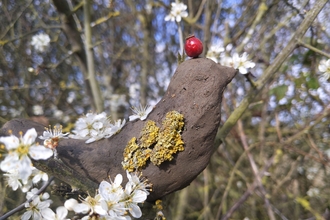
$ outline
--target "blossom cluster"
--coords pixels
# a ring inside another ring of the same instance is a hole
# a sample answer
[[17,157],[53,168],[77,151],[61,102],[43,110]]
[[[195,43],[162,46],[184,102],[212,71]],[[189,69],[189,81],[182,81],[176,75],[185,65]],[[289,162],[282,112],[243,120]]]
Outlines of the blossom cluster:
[[321,60],[318,67],[319,71],[323,73],[320,79],[323,81],[326,81],[330,79],[330,59],[326,60]]
[[[24,214],[21,217],[22,220],[27,220],[31,218],[36,220],[41,219],[49,220],[52,219],[57,219],[55,218],[51,218],[52,216],[53,211],[49,208],[52,202],[49,198],[49,194],[48,193],[38,194],[38,189],[34,187],[31,191],[27,192],[26,199],[28,200],[24,204],[26,210]],[[64,219],[61,217],[66,217],[62,215],[61,215],[59,219]]]
[[165,17],[165,21],[170,21],[175,22],[173,21],[180,22],[182,19],[182,17],[188,17],[187,7],[188,6],[183,3],[180,3],[175,2],[171,3],[171,9],[170,14],[169,14]]
[[75,134],[70,135],[70,138],[77,139],[81,139],[86,140],[86,143],[90,143],[99,140],[103,138],[108,138],[119,132],[125,124],[126,120],[121,121],[121,119],[117,120],[115,123],[111,123],[110,119],[107,117],[105,112],[103,112],[99,114],[92,113],[88,113],[84,116],[79,118],[76,122],[75,124],[75,128],[72,132]]
[[129,121],[133,121],[137,119],[144,120],[146,119],[149,114],[153,109],[153,106],[150,106],[148,105],[144,107],[140,104],[140,106],[138,107],[133,107],[131,108],[134,113],[133,115],[129,116]]
[[[27,192],[25,207],[26,211],[20,218],[24,220],[33,219],[67,219],[68,211],[73,211],[80,214],[87,215],[83,219],[114,219],[121,220],[141,217],[142,213],[138,204],[145,201],[149,192],[151,185],[145,180],[140,181],[140,177],[136,173],[131,174],[127,172],[127,182],[124,189],[121,185],[123,178],[121,174],[118,174],[113,182],[102,181],[99,186],[98,193],[95,197],[87,196],[80,204],[77,200],[71,199],[65,202],[65,206],[58,207],[55,212],[49,207],[52,202],[49,198],[48,192],[41,195],[37,195],[38,190],[34,187],[29,193],[28,191],[32,186],[41,180],[48,181],[48,175],[36,169],[32,164],[31,158],[35,160],[48,159],[55,153],[60,139],[67,138],[68,133],[62,133],[62,126],[54,126],[53,129],[47,128],[39,138],[44,140],[44,146],[36,143],[37,133],[34,128],[27,130],[25,134],[21,132],[19,138],[13,135],[5,137],[0,137],[1,148],[6,156],[0,164],[0,169],[6,173],[8,185],[14,190],[21,188],[23,192]],[[87,132],[100,132],[110,136],[119,132],[125,123],[119,120],[112,125],[104,113],[98,114],[88,113],[83,121],[81,118],[77,123],[84,124],[87,131],[82,130],[76,131],[76,135],[83,134],[88,138]],[[139,119],[144,120],[153,108],[140,106],[133,111],[138,115],[132,116],[131,120]],[[106,136],[98,136],[94,135],[86,141],[93,141]]]
[[134,173],[131,174],[127,172],[128,181],[125,186],[125,188],[122,187],[122,183],[123,177],[121,174],[117,174],[114,180],[109,182],[105,181],[101,182],[98,189],[98,193],[93,197],[89,196],[83,199],[80,204],[76,199],[70,199],[66,201],[64,205],[69,211],[73,211],[76,213],[84,214],[85,216],[81,219],[104,219],[125,220],[129,220],[131,219],[130,215],[135,218],[140,218],[142,215],[141,208],[137,205],[144,202],[148,196],[151,185],[145,180],[140,180],[138,174]]
[[[6,176],[8,185],[15,191],[19,188],[24,192],[26,192],[35,184],[42,180],[47,181],[49,176],[45,173],[35,168],[32,163],[31,158],[35,160],[44,160],[48,159],[52,156],[57,157],[56,147],[58,146],[60,139],[68,138],[69,133],[62,133],[62,126],[54,126],[54,129],[46,128],[42,135],[38,137],[44,141],[43,146],[36,142],[37,134],[35,128],[28,129],[25,134],[21,132],[19,138],[12,134],[8,136],[0,138],[2,153],[5,157],[0,163],[0,169],[4,172],[4,176]],[[88,113],[86,116],[79,118],[76,123],[75,129],[70,137],[80,139],[86,139],[86,143],[90,143],[104,138],[108,138],[120,131],[125,124],[126,120],[117,120],[115,123],[111,123],[105,113],[98,114]],[[135,114],[129,117],[131,121],[138,119],[145,120],[149,113],[150,113],[154,107],[150,106],[142,107],[141,104],[139,108],[132,108]]]
[[[32,164],[31,158],[35,160],[45,160],[49,158],[53,155],[53,150],[46,147],[35,142],[37,135],[37,131],[33,128],[26,131],[24,135],[21,132],[19,138],[12,134],[9,136],[4,137],[0,137],[0,142],[3,143],[4,154],[6,157],[0,162],[0,168],[3,172],[7,172],[4,175],[8,177],[8,185],[12,187],[13,190],[20,188],[25,192],[30,189],[33,183],[35,184],[41,180],[47,180],[48,176],[42,172],[37,170]],[[32,178],[30,177],[35,176]]]
[[129,220],[130,220],[131,216],[135,218],[139,218],[143,215],[138,204],[145,202],[150,190],[151,184],[148,184],[146,180],[142,180],[138,174],[134,173],[131,174],[127,172],[128,181],[123,189],[122,184],[123,177],[118,173],[113,182],[102,181],[99,186],[98,192],[94,197],[88,196],[85,198],[80,198],[81,202],[78,201],[72,198],[65,201],[64,206],[59,206],[56,210],[56,212],[49,208],[52,202],[49,198],[49,193],[44,193],[38,196],[38,189],[34,188],[29,192],[28,192],[26,197],[27,201],[24,205],[26,210],[21,217],[22,220],[27,220],[31,218],[35,220],[52,220],[56,219],[61,220],[67,220],[68,211],[72,211],[79,215],[82,220],[93,219]]
[[49,35],[48,35],[44,33],[40,33],[40,34],[35,35],[32,37],[31,44],[35,49],[36,50],[40,52],[44,52],[46,50],[50,43],[50,39]]
[[[86,140],[86,143],[91,143],[98,140],[105,138],[109,138],[114,135],[118,133],[123,127],[126,123],[125,119],[121,120],[121,118],[113,123],[111,121],[107,116],[105,112],[98,114],[92,113],[88,113],[77,120],[75,124],[75,129],[71,132],[74,133],[68,137],[75,139],[81,139]],[[152,110],[153,110],[153,106],[147,106],[143,107],[141,104],[139,107],[132,107],[133,115],[129,116],[129,120],[132,121],[139,119],[144,121]]]
[[248,69],[255,67],[255,63],[248,59],[248,55],[245,51],[242,55],[240,55],[236,52],[233,53],[232,56],[229,56],[228,53],[224,53],[226,52],[225,48],[218,46],[212,45],[214,46],[211,46],[206,55],[206,57],[212,60],[217,63],[219,63],[224,66],[227,66],[232,67],[236,69],[242,74],[246,74],[250,71]]

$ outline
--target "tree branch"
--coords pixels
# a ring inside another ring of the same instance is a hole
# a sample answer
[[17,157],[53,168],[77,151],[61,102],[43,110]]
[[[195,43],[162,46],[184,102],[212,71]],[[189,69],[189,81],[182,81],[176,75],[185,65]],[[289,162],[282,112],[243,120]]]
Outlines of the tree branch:
[[262,198],[264,199],[265,204],[269,218],[269,219],[274,220],[276,219],[273,211],[272,210],[271,205],[267,197],[267,194],[262,182],[261,178],[259,174],[259,171],[255,162],[250,152],[249,153],[249,148],[247,140],[245,133],[243,129],[243,124],[241,120],[239,120],[238,123],[238,131],[241,141],[242,144],[247,156],[251,166],[257,185],[260,190],[262,194]]
[[87,79],[90,85],[94,104],[98,113],[103,111],[103,101],[101,92],[96,79],[95,72],[94,63],[93,52],[92,39],[91,18],[90,8],[92,7],[89,0],[84,0],[84,20],[85,42],[85,49],[86,53],[87,61],[88,76]]
[[46,189],[54,179],[53,175],[52,177],[50,177],[48,181],[40,188],[34,196],[17,207],[8,212],[2,216],[1,215],[0,220],[4,220],[11,216],[17,212],[18,212],[24,209],[25,208],[25,204],[28,203],[32,202],[36,197],[37,196],[38,196],[43,192],[46,190]]
[[84,45],[81,38],[80,33],[69,5],[67,1],[57,0],[53,0],[54,5],[60,15],[60,17],[62,24],[62,28],[70,43],[72,52],[74,53],[76,58],[77,58],[79,65],[80,68],[84,76],[86,83],[85,83],[87,95],[89,96],[91,101],[90,102],[94,109],[96,109],[96,107],[93,101],[93,95],[88,79],[88,71],[86,54],[84,49]]
[[238,107],[234,110],[225,123],[218,131],[215,141],[215,147],[218,147],[222,141],[227,135],[243,114],[250,104],[262,90],[266,84],[270,83],[270,82],[281,73],[276,73],[280,67],[287,59],[299,43],[299,39],[301,39],[312,24],[314,20],[324,6],[329,0],[321,0],[316,2],[314,6],[307,14],[305,18],[285,48],[281,52],[274,60],[272,64],[266,69],[264,73],[256,83],[255,82],[256,88],[250,91],[248,95],[244,98]]

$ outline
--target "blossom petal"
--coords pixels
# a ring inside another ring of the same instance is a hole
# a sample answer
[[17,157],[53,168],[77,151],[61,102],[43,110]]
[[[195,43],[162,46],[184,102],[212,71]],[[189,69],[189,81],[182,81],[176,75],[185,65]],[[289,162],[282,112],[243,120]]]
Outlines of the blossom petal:
[[64,204],[65,208],[70,211],[73,211],[75,206],[79,203],[78,202],[76,199],[71,198],[71,199],[66,200]]
[[105,210],[102,206],[98,205],[99,206],[95,206],[94,209],[95,212],[100,215],[106,215],[107,214],[107,210]]
[[39,159],[45,160],[49,158],[53,155],[53,150],[52,150],[41,145],[34,145],[30,147],[29,151],[29,155],[35,160],[41,160]]
[[133,201],[136,203],[140,203],[144,202],[147,198],[147,193],[141,190],[136,190],[134,193],[133,197]]
[[45,220],[52,220],[56,219],[55,217],[55,213],[49,208],[44,209],[42,211],[42,215]]
[[143,215],[142,214],[140,207],[136,204],[132,203],[131,202],[129,211],[134,218],[139,218]]
[[68,212],[68,210],[63,206],[61,206],[57,208],[56,211],[56,212],[58,219],[63,219],[67,216]]
[[21,220],[29,220],[30,219],[32,215],[32,211],[28,210],[30,211],[26,211],[21,217]]
[[19,140],[16,136],[12,135],[5,137],[0,137],[0,142],[2,142],[5,146],[7,150],[9,150],[16,149],[19,145]]
[[20,179],[22,179],[23,182],[27,182],[28,179],[32,173],[32,167],[33,169],[32,163],[29,157],[28,156],[24,156],[20,159],[20,163],[19,168],[18,170]]
[[80,204],[75,205],[73,210],[75,211],[73,212],[85,214],[89,212],[90,208],[88,205],[82,203],[78,203]]
[[129,121],[133,121],[140,118],[138,115],[133,115],[129,116]]
[[35,129],[36,128],[32,128],[28,130],[27,130],[23,137],[23,141],[22,139],[24,145],[32,145],[35,141],[35,140],[37,137],[37,133]]
[[3,161],[1,161],[0,165],[0,169],[5,172],[9,172],[14,169],[17,169],[19,165],[19,158],[18,154],[14,153],[10,153],[12,154],[7,155]]
[[122,182],[123,178],[124,177],[120,174],[117,174],[114,181],[114,185],[116,186],[120,186]]

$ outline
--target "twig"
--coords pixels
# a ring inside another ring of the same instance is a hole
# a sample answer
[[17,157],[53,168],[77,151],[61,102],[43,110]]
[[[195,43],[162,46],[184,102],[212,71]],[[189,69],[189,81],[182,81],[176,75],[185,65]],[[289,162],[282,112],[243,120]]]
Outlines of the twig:
[[92,195],[98,187],[98,183],[95,182],[87,178],[83,175],[79,173],[75,170],[67,166],[61,159],[53,158],[48,158],[50,159],[44,161],[42,160],[33,161],[34,166],[40,170],[52,175],[68,184],[73,188],[88,192]]
[[96,80],[94,64],[93,52],[92,41],[91,17],[90,8],[92,7],[89,0],[84,0],[84,15],[85,45],[85,49],[87,60],[88,77],[87,78],[90,85],[94,103],[95,103],[96,111],[98,112],[102,112],[104,107],[103,104],[102,95],[98,84]]
[[17,86],[5,87],[0,87],[0,91],[16,90],[21,90],[34,88],[33,89],[47,88],[50,86],[48,85],[37,85],[39,86],[31,85],[25,85],[21,86]]
[[180,52],[179,52],[181,56],[184,56],[184,48],[183,44],[184,46],[183,34],[181,24],[181,22],[177,22],[179,36],[180,48]]
[[263,0],[260,4],[258,9],[257,11],[257,15],[252,24],[247,32],[246,36],[245,37],[241,43],[236,49],[236,50],[239,54],[242,50],[243,51],[245,45],[248,43],[256,29],[256,27],[259,23],[264,15],[268,9],[267,5],[265,0]]
[[309,133],[307,133],[308,140],[311,146],[318,154],[321,161],[322,161],[326,160],[324,159],[324,155],[322,151],[317,147],[314,141]]
[[36,196],[31,197],[31,198],[15,208],[8,212],[2,216],[1,215],[0,220],[4,220],[6,219],[17,212],[18,212],[24,209],[25,208],[25,204],[28,203],[32,202],[36,197],[37,196],[39,196],[42,192],[46,191],[45,190],[50,184],[54,179],[54,178],[52,175],[45,184],[39,189],[35,195]]
[[195,17],[192,18],[190,17],[183,18],[183,20],[190,24],[195,24],[200,17],[202,13],[203,8],[206,2],[206,0],[203,0],[200,5],[198,10],[195,16]]
[[318,49],[310,45],[305,43],[300,39],[298,40],[299,44],[300,45],[309,49],[317,53],[326,57],[330,59],[330,54],[329,54]]
[[[53,0],[53,3],[57,10],[59,14],[59,18],[61,19],[61,25],[63,31],[66,35],[70,44],[72,52],[78,60],[79,66],[84,76],[84,77],[87,82],[88,73],[86,53],[84,49],[84,45],[82,39],[80,31],[81,27],[79,22],[77,22],[76,15],[72,13],[69,3],[72,1]],[[90,100],[92,108],[96,109],[95,103],[93,101],[93,96],[91,91],[90,84],[86,82],[86,92]]]
[[[307,13],[305,18],[297,29],[293,36],[285,48],[278,55],[274,60],[272,64],[266,69],[264,73],[261,77],[256,83],[256,89],[250,91],[248,95],[244,98],[238,107],[234,110],[225,123],[219,130],[215,140],[215,144],[220,144],[240,118],[250,104],[260,93],[263,88],[276,77],[281,73],[277,71],[280,67],[287,59],[299,43],[298,40],[302,38],[305,34],[308,29],[312,24],[314,20],[324,6],[328,1],[326,0],[321,0],[316,2],[313,8]],[[219,145],[216,145],[217,148]]]
[[249,148],[246,136],[243,129],[243,125],[241,120],[239,120],[238,123],[238,131],[244,150],[248,153],[246,153],[251,166],[253,172],[257,182],[257,186],[258,186],[261,192],[267,209],[268,215],[271,220],[275,220],[276,219],[273,211],[270,204],[269,200],[268,200],[266,191],[262,183],[261,177],[260,177],[258,169],[256,164],[251,154],[248,150]]
[[12,23],[7,26],[7,31],[6,29],[0,37],[0,39],[3,39],[11,28],[12,28],[23,14],[24,11],[32,4],[33,0],[31,0],[31,1],[27,3],[27,4],[20,13],[17,17]]
[[[226,220],[230,218],[235,211],[246,201],[253,192],[257,186],[257,180],[255,179],[253,183],[247,190],[240,198],[229,210],[224,216],[222,219],[222,220]],[[273,163],[274,159],[274,156],[272,156],[267,162],[262,170],[259,174],[260,178],[262,178],[265,174],[265,173]]]
[[199,217],[198,219],[202,219],[206,220],[209,219],[210,209],[209,204],[208,206],[209,200],[209,172],[206,168],[203,172],[204,185],[203,190],[204,195],[203,200],[203,211]]
[[253,145],[249,147],[248,151],[244,151],[240,156],[236,162],[234,167],[232,169],[230,173],[229,179],[228,180],[227,185],[223,194],[220,205],[217,212],[216,219],[219,219],[224,205],[230,190],[232,183],[234,179],[234,175],[242,161],[245,156],[246,153],[251,150],[255,147],[257,146],[255,145]]
[[275,126],[277,134],[279,141],[279,142],[283,142],[281,141],[283,140],[281,131],[280,126],[280,122],[279,117],[277,111],[275,114],[276,126]]
[[297,165],[300,159],[301,159],[300,155],[296,160],[292,162],[290,166],[291,166],[289,171],[285,177],[283,179],[276,181],[277,183],[275,187],[275,188],[272,193],[273,195],[277,195],[278,192],[282,186],[282,185],[288,181],[293,179],[292,176],[296,171],[297,169]]
[[255,184],[245,192],[240,198],[230,209],[222,219],[222,220],[226,220],[229,219],[236,210],[239,207],[247,200],[250,195],[252,195],[252,193],[256,186],[255,185]]

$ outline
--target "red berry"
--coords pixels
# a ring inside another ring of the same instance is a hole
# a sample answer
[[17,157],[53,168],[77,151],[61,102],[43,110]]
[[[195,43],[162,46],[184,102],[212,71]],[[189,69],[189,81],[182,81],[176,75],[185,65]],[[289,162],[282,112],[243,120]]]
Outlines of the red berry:
[[190,57],[196,58],[197,57],[203,52],[203,45],[201,41],[193,35],[191,35],[186,38],[185,47],[186,54]]

